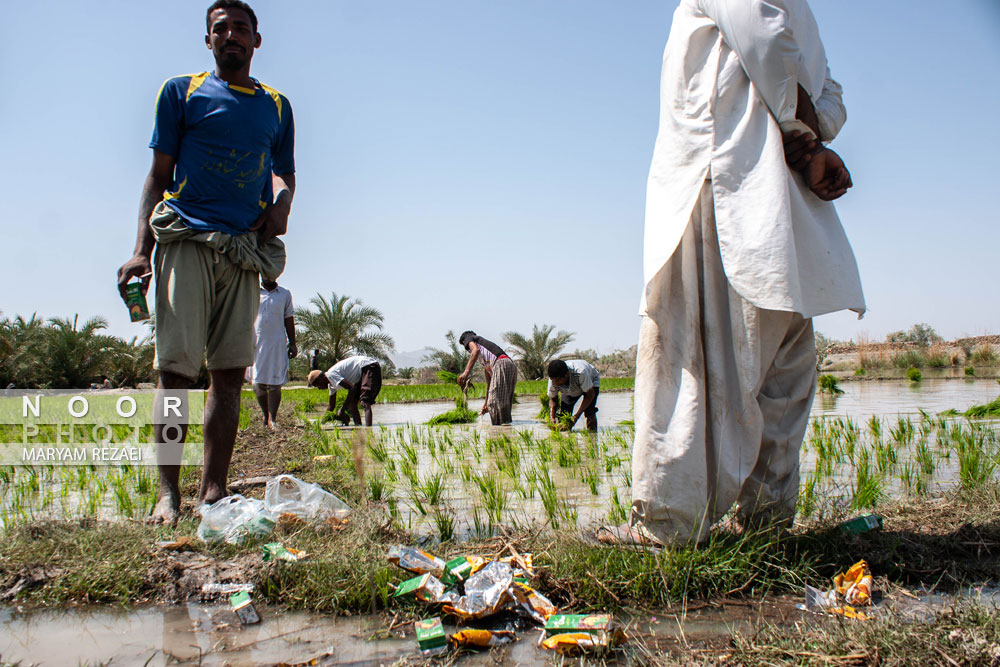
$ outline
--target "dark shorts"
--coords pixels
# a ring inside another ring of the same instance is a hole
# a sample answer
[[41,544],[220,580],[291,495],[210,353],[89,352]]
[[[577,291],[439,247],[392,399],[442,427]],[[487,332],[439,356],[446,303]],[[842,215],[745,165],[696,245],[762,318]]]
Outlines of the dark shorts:
[[374,404],[381,389],[382,383],[382,373],[380,364],[376,363],[362,368],[359,384],[360,388],[359,398],[359,402],[370,406]]
[[[574,397],[566,396],[560,393],[560,399],[559,412],[572,414],[577,403],[583,398],[584,394]],[[598,411],[597,403],[600,391],[599,388],[594,388],[594,399],[592,403],[584,412],[584,417],[594,417]]]

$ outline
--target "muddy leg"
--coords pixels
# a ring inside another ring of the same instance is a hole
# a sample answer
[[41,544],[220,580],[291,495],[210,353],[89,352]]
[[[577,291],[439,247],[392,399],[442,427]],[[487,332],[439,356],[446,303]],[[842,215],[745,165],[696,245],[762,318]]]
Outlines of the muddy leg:
[[263,386],[254,382],[252,386],[253,390],[263,414],[263,423],[265,427],[269,427],[270,421],[269,416],[270,412],[269,407],[269,391]]
[[238,426],[240,403],[240,390],[245,369],[210,370],[211,384],[207,394],[205,407],[204,430],[205,449],[204,454],[204,466],[199,500],[203,503],[213,503],[227,495],[227,481],[228,471]]
[[[173,428],[169,428],[164,438],[164,424],[154,424],[154,439],[157,449],[159,480],[158,500],[146,522],[156,524],[163,523],[174,524],[177,520],[180,507],[180,498],[179,483],[180,465],[173,465],[173,461],[180,461],[187,430],[186,425],[181,427],[180,434]],[[186,377],[166,371],[160,371],[157,389],[176,390],[187,389],[192,381]],[[155,410],[162,410],[162,403],[157,399]]]
[[281,386],[276,386],[269,389],[267,394],[268,408],[270,425],[273,429],[277,424],[277,416],[282,397],[282,391]]

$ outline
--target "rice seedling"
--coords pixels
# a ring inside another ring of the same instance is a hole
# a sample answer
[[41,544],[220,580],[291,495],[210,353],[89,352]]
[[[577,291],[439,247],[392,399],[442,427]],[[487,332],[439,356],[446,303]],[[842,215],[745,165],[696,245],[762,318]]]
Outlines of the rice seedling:
[[596,467],[587,467],[582,472],[581,481],[583,481],[590,491],[592,495],[597,496],[598,494],[599,478],[599,473]]
[[918,383],[922,381],[922,373],[919,369],[914,366],[910,366],[906,372],[906,377],[909,381],[914,383]]
[[855,469],[856,475],[856,483],[850,505],[852,509],[872,509],[880,502],[884,495],[884,484],[882,478],[872,471],[867,450],[862,450],[862,455]]
[[433,514],[433,520],[438,533],[438,537],[441,542],[446,542],[452,540],[455,536],[455,520],[453,514],[445,510],[436,507]]
[[819,476],[820,475],[815,472],[808,476],[805,483],[800,489],[797,503],[798,507],[798,513],[803,517],[808,517],[812,515],[816,507],[816,488]]
[[424,497],[429,505],[434,506],[438,506],[443,498],[445,487],[445,479],[443,474],[439,472],[424,480],[419,486],[419,490],[423,493]]
[[507,493],[502,477],[483,474],[474,478],[482,499],[483,507],[491,526],[498,525],[501,521],[501,516],[508,503]]
[[933,476],[936,468],[935,459],[934,455],[930,448],[925,441],[921,440],[916,445],[914,451],[914,460],[919,467],[919,470],[922,475]]
[[367,476],[366,481],[369,501],[377,503],[385,501],[391,496],[393,489],[392,483],[383,476],[376,473]]
[[611,525],[618,525],[627,521],[630,515],[630,508],[622,503],[619,497],[617,487],[612,484],[610,496],[610,508],[606,518]]
[[987,449],[988,445],[985,431],[974,427],[963,431],[955,441],[959,468],[959,481],[962,488],[967,489],[976,489],[981,487],[990,480],[998,463]]
[[558,518],[559,504],[558,491],[551,477],[548,467],[544,466],[540,466],[535,477],[535,486],[550,524],[553,529],[559,529],[559,522]]

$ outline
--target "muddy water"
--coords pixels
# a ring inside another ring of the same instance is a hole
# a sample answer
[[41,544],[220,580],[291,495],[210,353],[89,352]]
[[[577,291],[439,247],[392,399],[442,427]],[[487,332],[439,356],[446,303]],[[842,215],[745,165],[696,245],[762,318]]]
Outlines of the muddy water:
[[[842,382],[843,395],[833,396],[818,394],[812,408],[813,416],[836,415],[866,418],[872,415],[891,416],[899,414],[916,413],[921,409],[932,414],[952,408],[962,411],[974,404],[986,403],[1000,395],[1000,385],[993,379],[926,379],[919,384],[901,380]],[[448,400],[421,403],[376,405],[374,409],[374,423],[389,426],[425,424],[430,418],[454,408],[454,403]],[[598,416],[601,428],[612,427],[633,419],[632,408],[632,392],[610,392],[600,395]],[[513,427],[535,429],[542,426],[537,418],[540,405],[535,397],[522,395],[513,407]],[[482,407],[482,400],[474,400],[470,402],[470,409],[477,411]],[[479,428],[489,426],[489,416],[482,416],[478,423]]]
[[[178,664],[224,665],[250,665],[303,662],[316,658],[319,665],[382,665],[419,657],[410,623],[388,632],[390,621],[383,617],[338,617],[300,612],[283,612],[260,607],[261,624],[240,627],[228,607],[191,604],[184,606],[140,609],[127,612],[104,609],[32,612],[21,614],[0,608],[0,623],[6,631],[0,635],[0,661],[47,665],[114,663],[159,666]],[[789,600],[766,603],[764,611],[757,607],[735,606],[703,608],[688,612],[678,608],[625,624],[634,650],[640,644],[652,646],[683,640],[709,639],[748,631],[763,620],[782,622],[788,616],[799,617]],[[538,631],[521,632],[518,641],[508,646],[500,665],[550,665],[554,656],[536,646]],[[497,665],[488,652],[466,654],[461,665]],[[457,629],[445,623],[446,634]]]

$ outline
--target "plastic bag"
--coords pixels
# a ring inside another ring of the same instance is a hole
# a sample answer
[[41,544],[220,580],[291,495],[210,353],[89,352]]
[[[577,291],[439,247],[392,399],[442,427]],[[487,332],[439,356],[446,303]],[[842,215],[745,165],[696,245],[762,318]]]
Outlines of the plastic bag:
[[275,516],[290,514],[303,519],[323,519],[330,518],[343,519],[351,512],[350,508],[341,500],[318,485],[302,481],[291,475],[284,474],[270,479],[266,485],[264,501],[264,507]]
[[197,532],[198,537],[205,542],[215,542],[224,541],[231,544],[239,544],[249,538],[263,537],[271,533],[275,524],[273,516],[266,508],[262,501],[237,494],[225,497],[211,505],[203,505],[200,510],[202,519]]

